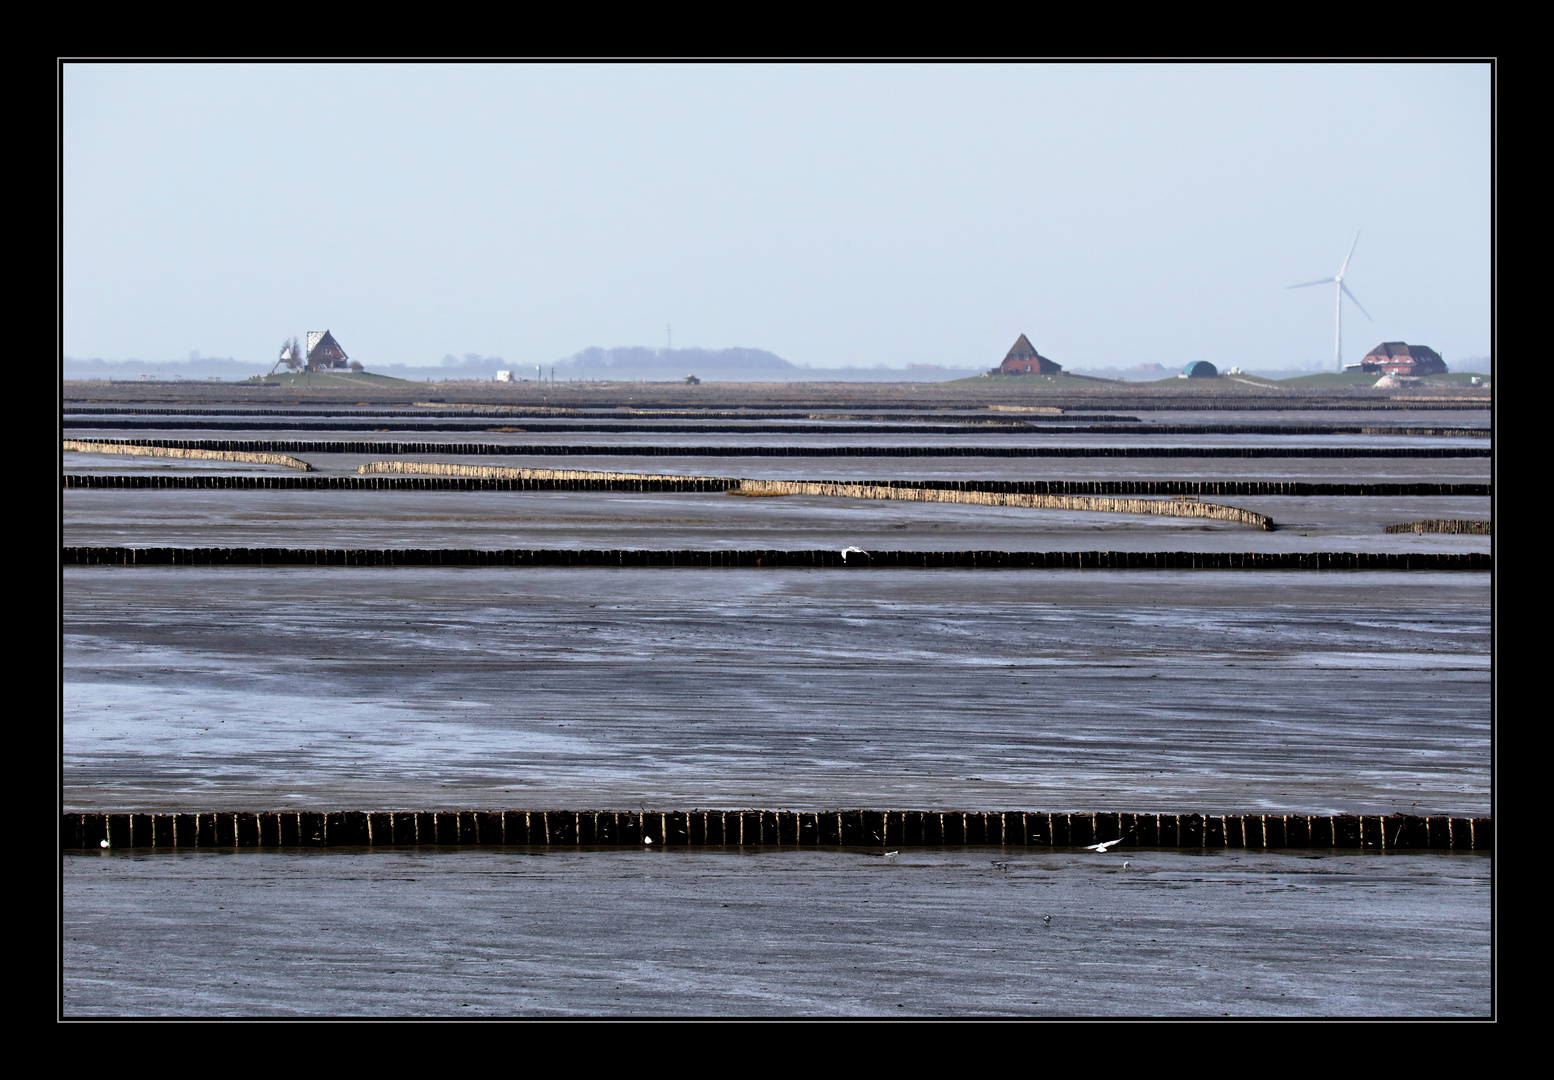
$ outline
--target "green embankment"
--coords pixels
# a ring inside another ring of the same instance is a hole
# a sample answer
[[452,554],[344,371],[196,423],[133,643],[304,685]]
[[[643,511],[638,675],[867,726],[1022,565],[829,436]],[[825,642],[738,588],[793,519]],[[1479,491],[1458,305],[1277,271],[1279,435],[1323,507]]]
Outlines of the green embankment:
[[249,381],[265,384],[301,388],[339,388],[355,386],[372,386],[377,387],[414,385],[412,381],[364,372],[282,372]]
[[1281,380],[1280,385],[1292,387],[1371,387],[1380,376],[1372,373],[1356,372],[1324,372]]
[[[1283,380],[1277,385],[1293,387],[1334,387],[1353,386],[1370,387],[1382,376],[1373,373],[1357,372],[1329,372],[1302,376]],[[1468,387],[1474,377],[1488,380],[1488,376],[1472,372],[1448,372],[1425,377],[1419,386],[1429,386],[1451,385]]]
[[1073,387],[1084,386],[1088,388],[1107,385],[1119,385],[1119,381],[1064,372],[1051,375],[1017,374],[989,374],[948,381],[936,384],[943,386],[967,386],[1008,385],[1056,387]]
[[1163,386],[1189,385],[1197,388],[1212,387],[1220,383],[1252,385],[1262,388],[1276,388],[1282,384],[1275,380],[1266,379],[1259,376],[1241,375],[1232,376],[1222,373],[1218,376],[1210,377],[1183,378],[1180,374],[1172,374],[1156,380],[1141,381],[1139,385]]
[[[1215,389],[1230,392],[1242,392],[1241,387],[1274,389],[1372,387],[1380,375],[1365,372],[1321,373],[1276,380],[1252,374],[1231,375],[1223,372],[1216,378],[1184,379],[1174,373],[1156,380],[1122,381],[1065,373],[1050,376],[993,374],[950,381],[938,385],[949,386],[977,386],[1000,385],[1056,388],[1143,387],[1162,388],[1189,387],[1197,391]],[[1418,386],[1427,387],[1444,385],[1470,387],[1472,378],[1490,379],[1486,374],[1470,372],[1450,372],[1426,377]]]

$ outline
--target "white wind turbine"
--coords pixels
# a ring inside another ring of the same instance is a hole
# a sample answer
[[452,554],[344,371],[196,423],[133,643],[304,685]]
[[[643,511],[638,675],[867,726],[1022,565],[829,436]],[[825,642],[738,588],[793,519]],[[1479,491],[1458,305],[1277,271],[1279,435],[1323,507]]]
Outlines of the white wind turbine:
[[1342,300],[1345,294],[1352,300],[1369,321],[1373,321],[1355,296],[1344,283],[1344,276],[1357,244],[1360,233],[1357,231],[1355,240],[1336,277],[1316,280],[1287,287],[1293,289],[1331,283],[1337,286],[1335,292],[1336,312],[1335,353],[1335,368],[1340,374],[1344,370],[1341,351],[1342,335]]

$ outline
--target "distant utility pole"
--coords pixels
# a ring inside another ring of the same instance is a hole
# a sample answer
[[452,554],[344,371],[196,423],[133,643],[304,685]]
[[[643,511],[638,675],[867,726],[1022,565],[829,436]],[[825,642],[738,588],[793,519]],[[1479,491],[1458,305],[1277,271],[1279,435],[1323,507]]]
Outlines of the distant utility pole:
[[537,384],[542,381],[543,376],[542,367],[541,365],[536,365],[536,378]]

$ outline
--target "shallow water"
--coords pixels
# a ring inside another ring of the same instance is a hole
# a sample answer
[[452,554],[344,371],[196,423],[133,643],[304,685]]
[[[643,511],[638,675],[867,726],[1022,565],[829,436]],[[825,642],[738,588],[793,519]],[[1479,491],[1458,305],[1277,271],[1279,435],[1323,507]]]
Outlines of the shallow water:
[[1435,813],[1477,817],[1489,812],[1490,660],[1488,574],[1441,574],[882,571],[863,576],[787,571],[69,568],[64,575],[64,791],[68,809],[345,809],[702,807],[1007,809],[1146,812]]

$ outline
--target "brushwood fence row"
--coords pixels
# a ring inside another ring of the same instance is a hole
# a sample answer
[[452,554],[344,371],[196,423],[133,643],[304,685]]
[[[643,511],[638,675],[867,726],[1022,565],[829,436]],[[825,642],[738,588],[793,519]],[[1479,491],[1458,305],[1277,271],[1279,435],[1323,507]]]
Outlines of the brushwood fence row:
[[867,570],[871,569],[1268,570],[1491,571],[1491,555],[1479,552],[1336,552],[1044,551],[764,550],[509,549],[490,550],[403,548],[377,549],[115,547],[74,546],[61,549],[64,566],[148,566],[485,567],[785,569]]
[[654,482],[672,481],[693,484],[720,484],[726,487],[740,484],[739,479],[726,477],[693,476],[586,470],[533,469],[436,462],[394,461],[375,461],[358,466],[358,475],[395,474],[464,477],[479,479],[634,482]]
[[1231,815],[874,810],[506,811],[442,810],[438,811],[316,811],[181,813],[66,813],[61,819],[61,845],[64,850],[430,846],[737,846],[899,848],[954,846],[1077,848],[1116,839],[1115,853],[1139,849],[1302,849],[1492,851],[1494,826],[1490,817],[1235,814]]
[[234,450],[216,450],[137,445],[128,445],[117,442],[106,443],[74,440],[62,440],[62,451],[180,459],[212,460],[282,466],[303,471],[313,471],[310,464],[297,458],[277,453]]
[[1271,517],[1247,510],[1217,504],[1173,499],[1100,498],[1085,496],[994,493],[940,490],[921,488],[871,487],[858,484],[747,480],[733,493],[759,495],[804,495],[864,499],[966,504],[1042,509],[1060,509],[1080,511],[1164,516],[1232,521],[1270,531],[1276,527]]
[[1454,520],[1430,519],[1419,521],[1385,526],[1384,532],[1389,534],[1406,533],[1430,533],[1476,535],[1492,535],[1492,523],[1488,520]]
[[[874,487],[844,482],[803,482],[768,480],[744,480],[729,491],[741,495],[792,495],[984,505],[1199,518],[1231,521],[1272,531],[1273,519],[1250,511],[1197,501],[1102,498],[1095,497],[971,492],[885,486]],[[382,461],[359,465],[359,473],[421,473],[489,479],[549,479],[639,482],[657,477],[631,473],[597,473],[519,469],[451,463]],[[727,478],[687,477],[691,481],[713,481]]]

